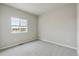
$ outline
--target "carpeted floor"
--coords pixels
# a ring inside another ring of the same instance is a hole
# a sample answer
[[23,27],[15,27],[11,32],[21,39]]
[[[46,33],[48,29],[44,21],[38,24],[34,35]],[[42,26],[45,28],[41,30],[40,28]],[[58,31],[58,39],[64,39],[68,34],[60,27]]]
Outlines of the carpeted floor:
[[37,41],[32,41],[32,42],[21,45],[14,47],[10,48],[0,51],[0,56],[76,56],[77,55],[77,51],[73,49],[68,48],[57,45],[46,42],[39,40],[35,40]]

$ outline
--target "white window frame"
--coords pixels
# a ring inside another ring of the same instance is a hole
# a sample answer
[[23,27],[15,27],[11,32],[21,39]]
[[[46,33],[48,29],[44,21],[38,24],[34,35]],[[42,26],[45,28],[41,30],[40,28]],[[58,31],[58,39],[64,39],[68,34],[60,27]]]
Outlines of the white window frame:
[[[28,32],[28,20],[20,18],[15,17],[11,17],[11,33],[24,33]],[[16,32],[15,30],[16,28]],[[25,24],[24,25],[24,23],[25,23]]]

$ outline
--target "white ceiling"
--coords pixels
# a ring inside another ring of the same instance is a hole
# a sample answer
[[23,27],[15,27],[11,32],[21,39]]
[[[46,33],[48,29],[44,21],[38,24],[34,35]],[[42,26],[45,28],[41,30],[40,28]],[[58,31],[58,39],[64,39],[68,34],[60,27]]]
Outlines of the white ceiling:
[[36,15],[40,15],[54,9],[67,5],[70,5],[67,3],[5,3],[5,5],[11,6],[19,9],[33,14]]

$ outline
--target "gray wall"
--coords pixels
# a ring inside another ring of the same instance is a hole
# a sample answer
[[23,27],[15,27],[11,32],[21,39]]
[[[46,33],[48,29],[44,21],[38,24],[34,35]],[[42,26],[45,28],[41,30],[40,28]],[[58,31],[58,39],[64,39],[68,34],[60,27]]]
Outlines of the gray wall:
[[[1,46],[1,9],[0,10],[0,48]],[[1,8],[1,5],[0,7]]]
[[[30,41],[37,39],[37,28],[36,30],[37,26],[37,22],[36,24],[37,20],[37,17],[34,15],[32,15],[30,14],[19,10],[8,6],[2,5],[0,5],[0,9],[2,13],[2,15],[0,12],[0,17],[3,19],[0,19],[1,24],[0,22],[1,27],[2,31],[1,29],[2,34],[0,36],[2,36],[2,39],[0,39],[1,40],[0,43],[1,41],[0,49],[12,46],[22,43]],[[15,17],[24,18],[22,19],[27,19],[28,21],[28,26],[29,28],[27,33],[22,33],[12,34],[11,31],[11,16]]]
[[77,5],[77,45],[78,57],[79,55],[79,2]]
[[64,46],[76,49],[76,5],[74,4],[70,4],[72,5],[65,6],[60,8],[56,10],[53,10],[40,16],[39,19],[39,28],[38,26],[39,30],[39,39],[53,43],[59,44]]

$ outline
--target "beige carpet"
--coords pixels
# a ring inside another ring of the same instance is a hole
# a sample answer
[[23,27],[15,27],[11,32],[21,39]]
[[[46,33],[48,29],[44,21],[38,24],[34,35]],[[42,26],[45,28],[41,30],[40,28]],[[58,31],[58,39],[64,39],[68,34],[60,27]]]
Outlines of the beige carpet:
[[1,55],[4,56],[76,56],[77,55],[77,51],[69,48],[64,47],[57,45],[46,42],[38,40],[35,41],[21,45],[7,49],[6,49],[2,51],[0,51],[0,57]]

